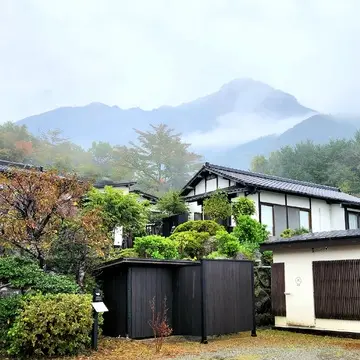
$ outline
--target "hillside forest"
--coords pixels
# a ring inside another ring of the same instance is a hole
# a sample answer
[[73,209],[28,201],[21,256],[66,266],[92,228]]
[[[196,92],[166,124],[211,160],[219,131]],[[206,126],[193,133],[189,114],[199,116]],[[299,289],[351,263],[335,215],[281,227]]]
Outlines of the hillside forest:
[[[40,136],[33,136],[25,126],[21,126],[8,122],[0,126],[0,159],[31,164],[51,168],[55,168],[60,171],[73,172],[80,176],[94,181],[98,180],[109,179],[116,181],[137,180],[139,189],[158,195],[170,190],[180,189],[187,180],[201,165],[206,158],[206,154],[201,155],[193,153],[190,149],[191,145],[183,142],[179,133],[163,124],[157,125],[152,125],[150,131],[134,130],[137,136],[137,141],[131,142],[126,146],[120,145],[113,146],[106,142],[93,142],[89,149],[85,149],[63,137],[60,131],[54,130]],[[356,132],[351,140],[340,139],[332,140],[325,144],[320,145],[310,141],[298,143],[294,146],[286,146],[272,153],[267,157],[259,154],[252,159],[251,170],[258,172],[338,187],[347,192],[354,194],[360,194],[360,132]]]

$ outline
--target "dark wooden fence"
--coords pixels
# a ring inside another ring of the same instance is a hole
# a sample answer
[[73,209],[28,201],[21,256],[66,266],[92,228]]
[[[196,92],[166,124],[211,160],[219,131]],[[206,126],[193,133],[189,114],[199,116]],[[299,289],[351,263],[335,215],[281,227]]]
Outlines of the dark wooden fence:
[[284,263],[273,263],[271,271],[271,290],[272,306],[273,316],[286,316],[286,309],[285,286],[285,274]]
[[152,314],[150,306],[151,299],[155,298],[156,304],[156,312],[160,310],[166,297],[168,310],[167,317],[175,335],[184,335],[201,336],[205,343],[208,336],[233,333],[250,330],[254,336],[256,331],[255,318],[254,289],[254,280],[253,263],[249,261],[213,260],[204,260],[200,262],[185,261],[156,263],[156,261],[143,259],[141,264],[132,264],[128,261],[121,266],[112,265],[103,271],[101,275],[103,282],[104,300],[109,309],[104,318],[104,334],[110,336],[123,336],[128,335],[131,339],[152,337],[152,331],[149,324]]
[[350,320],[360,320],[360,260],[339,260],[337,261],[317,261],[313,262],[314,293],[315,310],[315,318]]

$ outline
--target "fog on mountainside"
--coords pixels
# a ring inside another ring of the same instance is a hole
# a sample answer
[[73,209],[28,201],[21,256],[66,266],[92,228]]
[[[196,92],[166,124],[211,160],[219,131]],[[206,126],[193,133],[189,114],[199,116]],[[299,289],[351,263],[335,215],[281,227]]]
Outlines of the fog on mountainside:
[[32,134],[37,135],[59,128],[63,137],[85,148],[90,148],[93,141],[102,141],[114,145],[125,145],[137,138],[134,129],[148,130],[150,124],[165,124],[179,133],[195,152],[203,154],[205,160],[245,169],[249,168],[252,157],[259,154],[266,155],[284,145],[293,145],[300,141],[311,140],[317,143],[323,143],[332,138],[348,138],[353,135],[360,121],[356,121],[356,117],[333,117],[321,114],[300,104],[295,97],[261,82],[250,79],[236,79],[222,86],[218,91],[195,100],[178,106],[165,106],[149,111],[138,108],[124,109],[95,102],[83,107],[64,107],[17,121],[18,125],[26,125]]

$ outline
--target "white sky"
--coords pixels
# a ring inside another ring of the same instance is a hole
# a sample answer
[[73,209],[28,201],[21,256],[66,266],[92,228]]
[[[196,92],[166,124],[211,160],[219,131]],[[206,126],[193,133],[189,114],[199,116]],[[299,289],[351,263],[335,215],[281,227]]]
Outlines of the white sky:
[[0,0],[0,122],[15,120],[60,106],[79,105],[96,102],[123,107],[140,107],[148,109],[164,105],[175,105],[215,91],[228,81],[240,77],[252,77],[295,95],[304,105],[326,112],[360,113],[360,75],[358,70],[360,62],[360,0],[119,0]]

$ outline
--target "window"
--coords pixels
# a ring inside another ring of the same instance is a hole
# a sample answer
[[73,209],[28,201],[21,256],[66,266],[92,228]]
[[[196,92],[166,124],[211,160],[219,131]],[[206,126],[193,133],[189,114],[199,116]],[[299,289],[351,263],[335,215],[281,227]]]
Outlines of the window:
[[267,226],[268,231],[273,235],[278,236],[287,228],[296,229],[303,228],[310,229],[310,211],[305,209],[301,209],[292,207],[288,207],[280,205],[265,204],[261,204],[261,223]]
[[360,228],[360,220],[359,222],[360,213],[352,212],[348,212],[348,228],[351,229],[356,229]]

